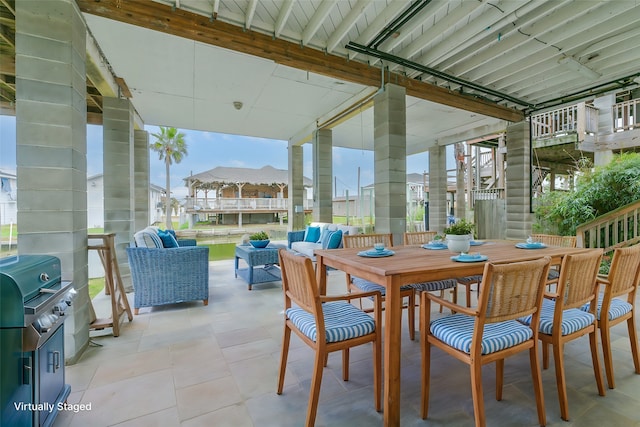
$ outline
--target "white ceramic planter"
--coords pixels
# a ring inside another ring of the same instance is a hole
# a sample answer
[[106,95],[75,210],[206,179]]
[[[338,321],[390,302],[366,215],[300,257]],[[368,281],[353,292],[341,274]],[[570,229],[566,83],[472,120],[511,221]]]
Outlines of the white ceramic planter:
[[470,248],[471,235],[453,235],[447,234],[446,237],[447,244],[450,251],[455,253],[468,252]]

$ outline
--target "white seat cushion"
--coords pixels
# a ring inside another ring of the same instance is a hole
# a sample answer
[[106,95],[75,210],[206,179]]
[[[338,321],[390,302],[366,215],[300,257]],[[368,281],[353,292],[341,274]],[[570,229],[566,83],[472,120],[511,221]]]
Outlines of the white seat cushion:
[[314,250],[318,249],[322,249],[321,243],[307,242],[302,241],[300,242],[293,242],[291,245],[291,249],[297,252],[315,260]]

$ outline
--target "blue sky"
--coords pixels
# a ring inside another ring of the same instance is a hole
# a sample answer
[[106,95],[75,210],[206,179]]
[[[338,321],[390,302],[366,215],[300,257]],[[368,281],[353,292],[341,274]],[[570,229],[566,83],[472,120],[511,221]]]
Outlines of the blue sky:
[[[180,163],[171,165],[171,190],[175,197],[182,198],[186,193],[183,178],[220,166],[258,168],[268,165],[281,169],[288,169],[287,141],[283,141],[180,129],[186,136],[188,154]],[[351,195],[357,194],[358,178],[358,167],[360,167],[360,186],[374,183],[373,164],[373,152],[335,147],[333,151],[333,169],[338,195],[344,195],[347,189]],[[7,116],[0,116],[0,169],[15,171],[16,167],[15,132],[15,117]],[[87,125],[87,171],[89,176],[103,172],[102,153],[102,126]],[[165,187],[165,170],[164,163],[158,159],[157,153],[150,152],[150,179],[153,184]],[[421,173],[428,169],[428,157],[427,152],[407,157],[407,173]],[[303,147],[304,157],[304,176],[312,178],[311,145],[306,143]],[[144,126],[151,133],[156,133],[159,129],[155,126]],[[150,135],[150,142],[154,141],[154,137]]]

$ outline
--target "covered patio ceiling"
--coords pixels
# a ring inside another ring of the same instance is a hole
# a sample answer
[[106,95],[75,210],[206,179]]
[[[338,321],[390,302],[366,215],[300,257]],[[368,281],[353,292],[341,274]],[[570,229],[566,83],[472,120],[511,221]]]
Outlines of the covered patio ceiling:
[[[90,30],[113,73],[125,82],[135,109],[146,124],[304,142],[317,127],[333,127],[333,146],[363,149],[373,149],[373,117],[370,98],[385,82],[392,82],[407,87],[407,154],[415,154],[429,148],[498,132],[510,121],[520,121],[528,112],[595,96],[599,93],[638,86],[640,57],[640,3],[634,0],[604,1],[531,1],[419,0],[414,2],[386,0],[174,0],[138,1],[116,0],[78,0]],[[3,60],[10,54],[12,0],[1,0],[4,36],[0,38]],[[3,95],[15,93],[15,76],[2,64]],[[100,103],[99,95],[90,100]]]

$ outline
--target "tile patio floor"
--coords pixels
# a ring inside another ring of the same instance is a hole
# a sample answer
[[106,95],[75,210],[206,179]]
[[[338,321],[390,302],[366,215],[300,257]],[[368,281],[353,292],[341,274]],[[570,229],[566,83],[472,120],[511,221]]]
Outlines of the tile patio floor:
[[[67,383],[71,385],[70,403],[91,403],[91,411],[59,413],[53,427],[79,426],[162,427],[184,426],[277,427],[302,426],[305,420],[313,353],[293,334],[283,396],[275,394],[281,341],[283,299],[280,282],[255,285],[250,292],[241,278],[234,279],[233,261],[210,262],[210,299],[207,308],[197,301],[141,311],[131,323],[125,321],[120,337],[114,338],[107,332],[92,338],[93,343],[77,363],[66,368]],[[640,375],[634,375],[625,325],[614,328],[616,390],[607,390],[607,397],[598,396],[590,360],[588,339],[584,337],[566,346],[565,354],[571,423],[560,419],[553,365],[542,373],[543,377],[548,426],[629,426],[640,427]],[[466,366],[437,350],[433,350],[432,395],[429,420],[420,420],[420,352],[418,340],[410,342],[403,319],[402,364],[402,426],[472,426],[473,422],[469,372]],[[341,355],[333,353],[324,374],[316,426],[382,426],[382,415],[373,409],[371,346],[352,349],[349,383],[341,381]],[[486,366],[483,373],[487,426],[535,426],[537,421],[527,355],[523,354],[506,360],[503,401],[495,402],[494,365]],[[329,278],[329,293],[341,293],[345,289],[343,272],[332,271]],[[102,316],[99,298],[95,303],[98,316]]]

